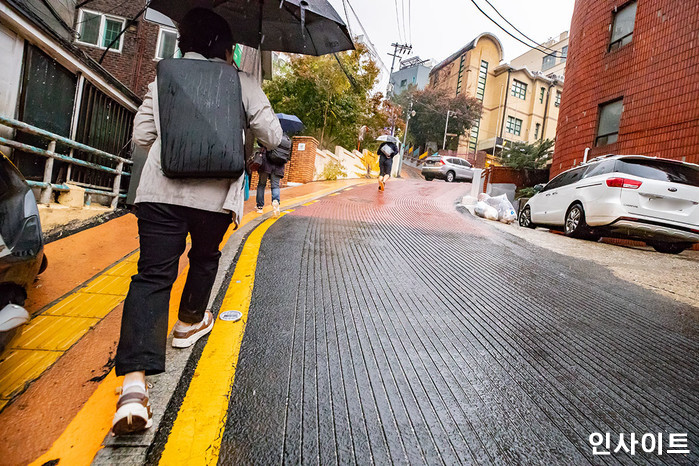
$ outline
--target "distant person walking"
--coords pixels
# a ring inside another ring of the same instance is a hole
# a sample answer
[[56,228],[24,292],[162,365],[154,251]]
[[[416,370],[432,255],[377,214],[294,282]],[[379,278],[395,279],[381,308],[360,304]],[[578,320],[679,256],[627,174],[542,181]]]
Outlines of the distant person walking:
[[[141,146],[150,147],[137,191],[136,200],[140,246],[138,273],[132,279],[123,310],[120,339],[116,356],[116,375],[125,376],[111,431],[116,435],[136,432],[150,427],[152,423],[149,396],[145,377],[164,372],[171,287],[177,278],[179,258],[186,248],[187,235],[191,235],[188,272],[174,329],[173,347],[186,348],[211,331],[214,321],[213,313],[207,309],[220,257],[219,246],[231,222],[240,224],[243,212],[244,192],[244,177],[170,178],[163,173],[162,155],[167,156],[163,135],[170,137],[175,134],[184,138],[188,147],[211,147],[208,141],[198,141],[198,132],[162,127],[162,115],[169,116],[175,109],[163,106],[166,99],[177,95],[160,95],[157,77],[151,84],[134,121],[133,140]],[[211,73],[221,73],[221,64],[232,65],[234,40],[229,25],[222,17],[207,9],[198,8],[188,12],[179,24],[179,47],[184,54],[184,58],[169,62],[173,68],[192,69],[192,60],[218,62]],[[231,91],[228,95],[239,96],[213,105],[201,105],[206,109],[220,109],[227,116],[243,110],[251,133],[270,150],[278,146],[283,135],[280,124],[259,84],[252,76],[239,72],[240,93]],[[237,127],[216,129],[238,140],[242,149],[244,123]],[[216,156],[244,158],[244,154],[218,151]],[[195,107],[199,103],[179,100]],[[197,67],[203,74],[207,67]],[[165,84],[169,79],[160,77]]]
[[392,142],[383,142],[379,147],[378,151],[379,155],[379,162],[380,172],[378,181],[379,183],[379,191],[384,191],[386,182],[387,182],[391,175],[393,159],[398,153],[398,148],[396,144]]
[[[271,191],[273,212],[275,217],[280,216],[280,182],[285,174],[285,166],[289,159],[279,157],[280,151],[269,151],[265,150],[263,153],[263,159],[258,172],[258,182],[256,196],[256,205],[258,213],[263,213],[264,203],[264,193],[267,182],[269,180]],[[286,153],[287,148],[290,152],[291,141],[285,134],[280,144],[280,148],[284,149],[281,153]]]

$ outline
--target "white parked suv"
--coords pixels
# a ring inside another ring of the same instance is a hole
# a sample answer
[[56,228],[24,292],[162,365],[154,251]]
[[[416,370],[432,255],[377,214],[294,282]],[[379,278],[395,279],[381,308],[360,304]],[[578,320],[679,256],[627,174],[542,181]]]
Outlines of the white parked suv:
[[521,226],[533,228],[538,225],[563,228],[566,235],[574,237],[598,239],[602,236],[621,237],[642,240],[660,252],[678,254],[699,241],[699,165],[656,157],[611,155],[597,158],[560,174],[547,183],[520,211],[519,222]]

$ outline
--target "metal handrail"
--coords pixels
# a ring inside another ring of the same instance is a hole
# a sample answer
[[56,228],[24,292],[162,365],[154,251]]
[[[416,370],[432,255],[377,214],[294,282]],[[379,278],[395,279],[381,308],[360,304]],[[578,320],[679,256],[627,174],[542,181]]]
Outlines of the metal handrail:
[[[30,134],[49,140],[49,144],[47,150],[2,137],[0,137],[0,144],[40,156],[46,157],[43,182],[29,181],[29,185],[41,188],[40,202],[46,204],[50,202],[53,190],[64,191],[70,188],[64,184],[55,184],[51,182],[53,171],[53,161],[57,160],[71,164],[109,173],[114,175],[112,191],[97,189],[91,186],[84,190],[88,196],[87,203],[90,204],[90,194],[97,194],[112,197],[111,207],[115,208],[119,198],[126,198],[125,194],[120,194],[121,176],[130,176],[130,173],[123,170],[125,164],[133,164],[133,161],[102,151],[59,135],[8,117],[0,116],[0,124]],[[117,163],[117,167],[113,168],[75,158],[70,155],[59,154],[55,152],[57,143],[70,147],[71,151],[78,150],[90,154],[106,158]]]

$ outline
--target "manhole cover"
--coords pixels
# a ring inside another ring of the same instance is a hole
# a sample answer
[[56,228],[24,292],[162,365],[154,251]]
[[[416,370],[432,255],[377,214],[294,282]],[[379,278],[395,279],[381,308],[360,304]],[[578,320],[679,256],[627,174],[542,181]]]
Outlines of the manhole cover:
[[219,319],[225,321],[230,321],[234,322],[239,320],[242,318],[243,314],[239,311],[224,311],[226,312],[222,312],[219,316]]

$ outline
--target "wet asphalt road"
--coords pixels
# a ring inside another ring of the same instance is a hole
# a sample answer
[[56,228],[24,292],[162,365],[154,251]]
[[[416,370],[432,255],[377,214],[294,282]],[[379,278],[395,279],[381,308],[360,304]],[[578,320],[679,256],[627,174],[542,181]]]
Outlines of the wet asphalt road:
[[[455,201],[470,185],[410,180],[389,183],[386,193],[378,193],[374,185],[363,186],[285,215],[267,232],[259,256],[255,287],[218,464],[697,464],[699,425],[699,311],[618,279],[594,263],[558,255],[491,227],[487,222],[456,211]],[[616,449],[620,434],[664,433],[662,456],[644,452],[639,443],[634,454],[621,450],[608,456],[593,456],[588,437],[594,432],[611,433],[611,450]],[[666,450],[669,433],[688,433],[691,455],[669,454]]]

